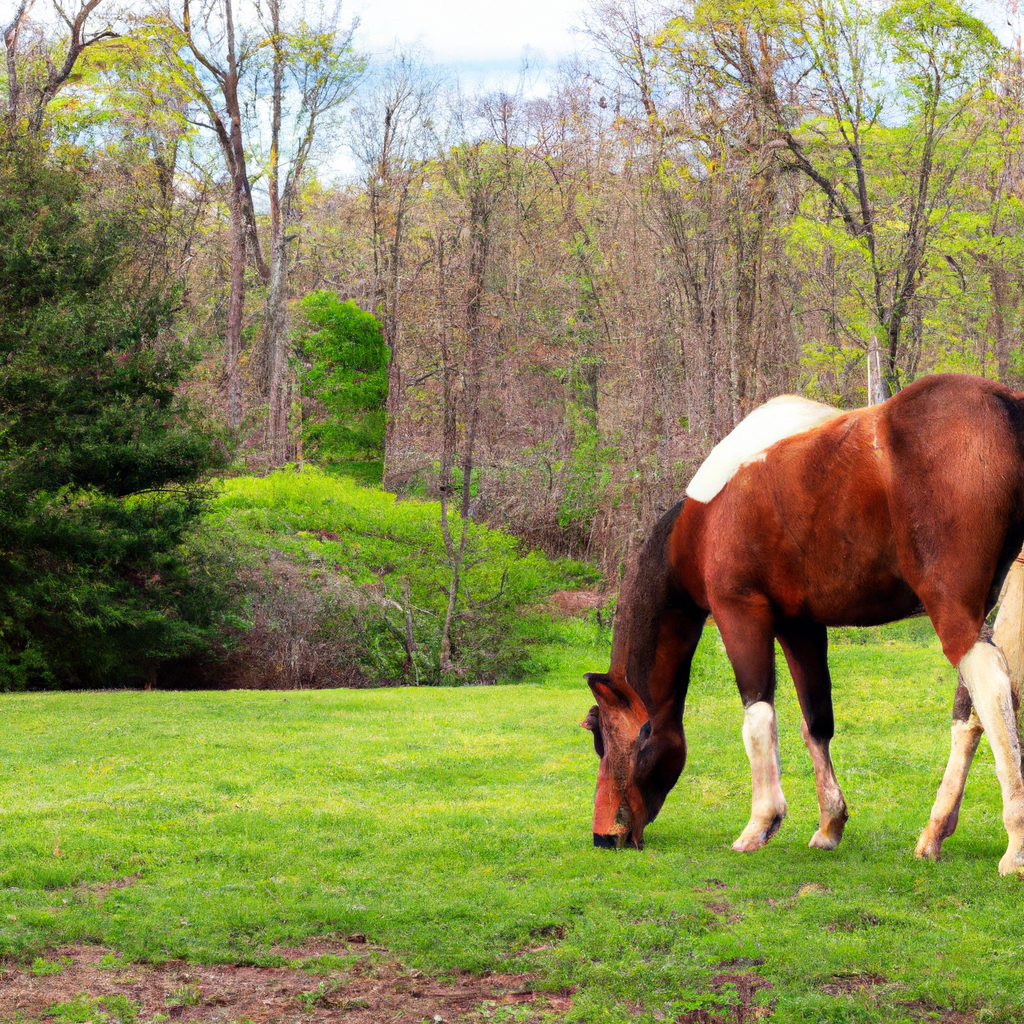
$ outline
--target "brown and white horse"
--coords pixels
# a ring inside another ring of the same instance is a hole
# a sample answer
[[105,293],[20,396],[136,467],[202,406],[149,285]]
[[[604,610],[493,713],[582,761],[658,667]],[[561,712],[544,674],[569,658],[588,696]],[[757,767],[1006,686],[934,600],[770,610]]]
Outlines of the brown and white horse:
[[[879,406],[843,412],[798,398],[776,399],[753,413],[711,453],[687,489],[687,497],[660,520],[645,544],[620,601],[609,672],[586,677],[597,701],[586,718],[600,759],[593,825],[595,846],[641,845],[645,827],[657,814],[687,760],[683,715],[692,659],[709,612],[719,628],[745,709],[742,733],[753,779],[752,814],[733,848],[751,852],[769,842],[788,811],[781,785],[776,717],[774,640],[778,638],[792,674],[802,712],[802,732],[815,769],[820,821],[809,845],[826,850],[837,847],[849,815],[828,754],[834,730],[826,627],[881,624],[923,612],[930,617],[947,658],[958,670],[950,760],[916,855],[938,859],[942,840],[953,833],[971,760],[984,730],[994,753],[1009,841],[999,872],[1024,872],[1024,787],[1016,713],[1024,664],[1024,570],[1015,561],[1024,541],[1024,395],[985,379],[956,375],[925,377]],[[994,635],[985,621],[1007,580]]]

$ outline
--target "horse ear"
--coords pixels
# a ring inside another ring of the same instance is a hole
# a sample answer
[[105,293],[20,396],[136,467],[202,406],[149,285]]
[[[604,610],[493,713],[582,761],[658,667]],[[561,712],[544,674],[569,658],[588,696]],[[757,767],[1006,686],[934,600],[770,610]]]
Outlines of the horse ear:
[[639,715],[647,716],[645,707],[639,697],[629,684],[624,682],[616,682],[610,675],[602,673],[586,673],[585,678],[599,704],[612,709],[628,709]]
[[592,732],[595,751],[599,757],[603,758],[605,753],[604,743],[600,723],[599,706],[593,705],[589,710],[587,716],[580,724],[581,727]]

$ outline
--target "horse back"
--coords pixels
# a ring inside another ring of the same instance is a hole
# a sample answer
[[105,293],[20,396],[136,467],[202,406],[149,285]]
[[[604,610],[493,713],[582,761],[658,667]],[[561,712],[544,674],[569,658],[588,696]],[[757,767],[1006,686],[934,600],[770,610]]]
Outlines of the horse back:
[[776,443],[756,461],[742,468],[710,503],[687,502],[677,521],[670,546],[673,563],[697,603],[710,609],[767,600],[780,616],[808,618],[827,625],[866,625],[902,618],[925,607],[939,630],[943,616],[980,623],[998,591],[1007,566],[1024,541],[1022,487],[1024,428],[1020,396],[999,385],[979,378],[946,375],[921,379],[882,405],[848,412],[814,429]]

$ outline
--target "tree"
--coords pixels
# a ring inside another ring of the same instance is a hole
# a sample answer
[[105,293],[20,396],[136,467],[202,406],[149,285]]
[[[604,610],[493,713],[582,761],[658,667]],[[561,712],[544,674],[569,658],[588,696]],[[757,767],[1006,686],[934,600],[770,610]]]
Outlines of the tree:
[[119,36],[109,21],[100,28],[95,28],[88,23],[104,0],[80,0],[76,7],[66,11],[60,3],[54,2],[54,8],[67,33],[66,38],[48,39],[42,27],[31,23],[28,16],[35,0],[19,0],[12,20],[2,28],[6,54],[7,86],[7,131],[12,138],[16,136],[22,117],[26,117],[29,135],[39,135],[49,104],[72,78],[77,63],[87,48]]
[[289,271],[288,232],[297,217],[302,182],[322,132],[336,120],[366,62],[352,51],[351,41],[355,25],[345,31],[339,26],[340,6],[329,12],[321,7],[314,22],[301,17],[291,28],[283,25],[280,0],[265,0],[264,25],[269,46],[269,149],[265,162],[270,210],[270,272],[264,331],[269,403],[268,434],[272,464],[279,465],[286,461],[288,436],[286,378],[290,355],[288,328]]
[[174,49],[168,56],[180,61],[193,95],[207,119],[198,123],[214,134],[221,151],[230,182],[230,295],[225,327],[224,365],[227,388],[228,422],[237,427],[241,416],[241,388],[239,375],[245,295],[245,271],[247,256],[252,260],[263,283],[269,282],[270,272],[261,248],[253,201],[245,142],[241,93],[244,81],[264,41],[260,36],[246,29],[236,29],[234,0],[221,0],[203,7],[199,23],[193,18],[191,0],[181,0],[181,18],[175,22],[174,12],[168,9],[168,16],[179,29],[195,64],[183,59]]
[[0,167],[0,551],[0,688],[145,680],[160,658],[202,649],[217,641],[218,599],[209,593],[195,605],[198,590],[177,550],[203,510],[203,476],[224,461],[210,425],[198,423],[177,390],[196,356],[169,332],[176,297],[171,281],[134,279],[131,270],[132,242],[146,230],[130,200],[120,207],[91,212],[78,173],[49,168],[35,154],[10,151]]
[[971,106],[989,82],[1000,49],[990,30],[953,0],[896,0],[879,13],[852,0],[812,0],[790,6],[740,5],[712,0],[696,5],[691,17],[675,19],[670,33],[687,69],[743,97],[764,129],[784,171],[796,172],[809,179],[824,197],[828,217],[835,216],[861,253],[868,284],[864,296],[885,349],[884,371],[890,391],[900,387],[903,329],[917,288],[931,233],[949,210],[958,175],[980,136]]

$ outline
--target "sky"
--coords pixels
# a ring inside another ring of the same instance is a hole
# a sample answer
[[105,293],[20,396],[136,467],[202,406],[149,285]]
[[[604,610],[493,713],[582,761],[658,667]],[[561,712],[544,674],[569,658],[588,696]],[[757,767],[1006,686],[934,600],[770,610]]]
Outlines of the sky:
[[529,61],[535,86],[540,86],[546,72],[554,71],[559,61],[584,46],[570,29],[580,23],[587,6],[586,0],[350,0],[347,10],[361,19],[355,42],[357,49],[374,54],[384,54],[398,42],[404,45],[419,44],[433,61],[452,68],[466,87],[495,88],[516,83],[525,56]]
[[[516,84],[524,56],[529,56],[534,89],[542,92],[546,73],[554,72],[559,60],[586,46],[584,40],[571,31],[581,23],[588,7],[587,0],[348,0],[347,11],[360,17],[361,24],[356,39],[358,49],[378,55],[390,50],[397,40],[403,45],[420,44],[432,60],[455,69],[465,86],[490,88]],[[1007,13],[1017,4],[1009,0],[967,0],[967,5],[983,18],[1004,43],[1009,43],[1019,31],[1019,15]],[[1017,27],[1016,34],[1010,26],[1011,19]]]

